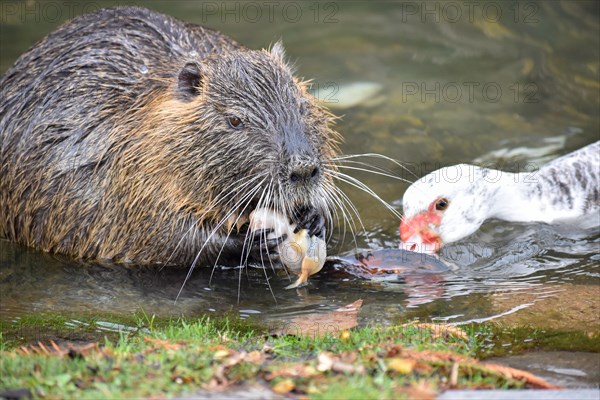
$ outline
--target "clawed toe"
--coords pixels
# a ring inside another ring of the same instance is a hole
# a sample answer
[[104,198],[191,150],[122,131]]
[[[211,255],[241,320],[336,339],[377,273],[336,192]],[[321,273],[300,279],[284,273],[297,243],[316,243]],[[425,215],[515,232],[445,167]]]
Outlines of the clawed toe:
[[315,236],[323,238],[325,230],[325,219],[320,212],[318,212],[316,208],[308,208],[304,207],[297,212],[296,215],[299,215],[299,219],[294,230],[294,234],[298,232],[302,229],[306,229],[310,237]]

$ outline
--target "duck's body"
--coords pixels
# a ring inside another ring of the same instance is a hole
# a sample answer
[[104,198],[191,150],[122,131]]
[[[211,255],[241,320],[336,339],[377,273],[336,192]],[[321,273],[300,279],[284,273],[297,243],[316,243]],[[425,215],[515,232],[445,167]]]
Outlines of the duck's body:
[[553,223],[560,222],[574,222],[587,226],[600,225],[600,141],[548,163],[536,171],[513,173],[462,164],[437,170],[420,179],[408,188],[403,198],[404,217],[400,227],[403,248],[416,251],[431,252],[439,249],[442,245],[459,240],[476,231],[486,219],[495,218],[508,221]]

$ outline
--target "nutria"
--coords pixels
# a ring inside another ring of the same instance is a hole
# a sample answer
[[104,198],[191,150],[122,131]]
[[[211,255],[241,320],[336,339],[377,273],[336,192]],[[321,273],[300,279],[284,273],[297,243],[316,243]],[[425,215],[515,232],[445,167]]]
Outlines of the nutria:
[[311,235],[320,234],[330,217],[336,189],[331,180],[338,135],[331,127],[333,117],[308,94],[306,84],[293,76],[280,43],[267,50],[249,50],[221,33],[146,9],[133,7],[108,9],[75,18],[41,40],[18,59],[0,80],[0,237],[43,250],[83,258],[142,264],[238,264],[249,256],[263,261],[283,239],[264,240],[265,232],[249,235],[244,223],[252,209],[267,206],[282,213],[301,228],[309,228]]

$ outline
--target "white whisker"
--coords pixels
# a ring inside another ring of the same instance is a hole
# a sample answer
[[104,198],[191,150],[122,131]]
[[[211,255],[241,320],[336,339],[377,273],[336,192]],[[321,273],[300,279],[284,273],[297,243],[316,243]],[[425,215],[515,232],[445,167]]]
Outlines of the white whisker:
[[378,196],[375,192],[362,182],[359,180],[346,174],[336,171],[328,170],[335,178],[352,186],[370,195],[376,199],[398,218],[401,218],[401,214],[390,205]]
[[[181,287],[176,297],[175,302],[177,301],[185,285],[189,279],[191,275],[202,252],[207,245],[215,234],[235,212],[237,208],[233,207],[221,220],[212,230],[201,247],[192,263]],[[245,210],[248,206],[251,200],[255,193],[259,190],[260,186],[264,181],[264,178],[254,189],[244,195],[243,198],[238,201],[238,205],[239,204],[247,199],[249,199],[244,209]]]
[[350,159],[354,158],[363,157],[377,158],[392,162],[411,174],[416,178],[419,179],[419,178],[416,174],[401,163],[394,159],[384,155],[375,153],[363,153],[365,154],[344,155],[333,158],[333,161],[341,161]]
[[399,177],[389,173],[376,171],[375,170],[371,170],[364,168],[355,167],[344,165],[337,165],[338,168],[342,168],[360,171],[371,173],[377,175],[383,176],[402,181],[411,184],[414,183],[402,177]]

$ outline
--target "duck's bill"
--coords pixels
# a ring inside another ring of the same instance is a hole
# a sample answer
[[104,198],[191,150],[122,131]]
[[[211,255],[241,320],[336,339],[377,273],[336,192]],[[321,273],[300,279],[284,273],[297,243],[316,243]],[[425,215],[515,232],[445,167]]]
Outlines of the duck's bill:
[[424,241],[419,234],[416,234],[411,237],[404,241],[404,240],[401,241],[399,247],[402,250],[410,251],[420,253],[431,255],[435,255],[440,250],[441,246],[441,241],[437,240],[431,241]]
[[438,252],[442,245],[442,240],[436,231],[442,221],[438,213],[426,211],[418,214],[410,219],[403,219],[400,224],[400,249],[421,253],[430,254],[434,254]]
[[439,243],[424,243],[416,238],[411,238],[405,242],[400,242],[400,246],[397,246],[402,250],[412,251],[416,253],[421,253],[433,255],[440,251],[440,247]]

